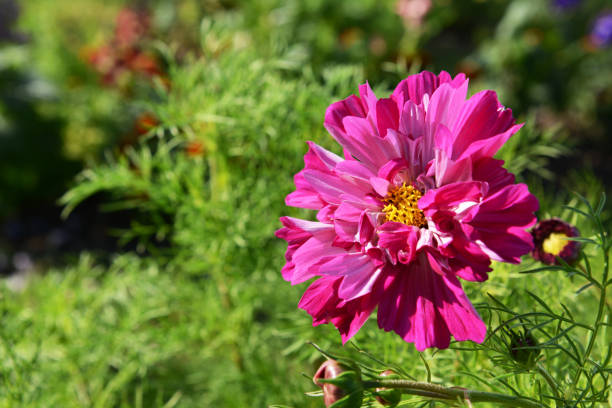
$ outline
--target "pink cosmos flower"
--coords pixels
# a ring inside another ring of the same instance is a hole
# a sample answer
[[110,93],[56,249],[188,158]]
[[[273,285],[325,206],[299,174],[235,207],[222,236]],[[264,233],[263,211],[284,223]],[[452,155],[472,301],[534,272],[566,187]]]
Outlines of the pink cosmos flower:
[[448,347],[451,334],[457,340],[483,341],[486,334],[485,325],[464,293],[459,279],[482,282],[488,278],[491,260],[518,263],[521,255],[533,250],[532,236],[525,230],[534,224],[538,202],[524,184],[515,184],[513,175],[502,167],[503,161],[492,158],[498,150],[522,125],[515,125],[512,112],[501,105],[493,91],[482,91],[466,100],[468,81],[462,73],[453,78],[448,73],[423,72],[400,81],[390,98],[377,99],[367,82],[359,87],[359,96],[352,95],[327,108],[324,125],[344,150],[343,158],[311,142],[304,158],[305,168],[295,175],[296,191],[287,196],[286,205],[317,210],[317,222],[281,217],[283,227],[275,234],[289,243],[282,276],[294,285],[318,277],[307,289],[298,305],[313,317],[313,325],[332,322],[340,332],[344,343],[356,333],[376,307],[379,328],[396,333],[419,349]]

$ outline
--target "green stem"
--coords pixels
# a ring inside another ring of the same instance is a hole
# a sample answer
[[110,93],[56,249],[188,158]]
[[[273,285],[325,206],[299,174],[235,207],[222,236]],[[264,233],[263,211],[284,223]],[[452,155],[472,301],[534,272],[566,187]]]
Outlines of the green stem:
[[399,389],[402,393],[422,396],[437,400],[453,401],[462,400],[468,400],[471,402],[494,402],[503,405],[520,408],[541,408],[546,406],[536,401],[517,396],[473,390],[458,388],[452,388],[430,383],[420,382],[398,379],[380,379],[382,380],[365,381],[363,385],[367,388],[392,388]]
[[597,337],[598,332],[601,325],[601,321],[606,304],[606,297],[607,287],[606,283],[608,279],[609,267],[609,260],[608,249],[604,238],[602,235],[602,245],[604,262],[603,277],[601,282],[604,284],[601,287],[600,300],[597,314],[593,328],[582,360],[582,364],[577,371],[571,386],[572,394],[578,386],[578,382],[588,361]]
[[[554,395],[557,401],[561,400],[561,399],[558,393],[556,381],[553,378],[544,367],[541,363],[537,363],[536,368],[537,372],[543,377],[548,384]],[[554,404],[557,406],[557,402]]]

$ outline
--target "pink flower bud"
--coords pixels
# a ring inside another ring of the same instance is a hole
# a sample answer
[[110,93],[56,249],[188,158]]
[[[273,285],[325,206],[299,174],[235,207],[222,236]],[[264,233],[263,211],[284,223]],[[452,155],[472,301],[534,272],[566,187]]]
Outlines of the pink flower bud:
[[[383,405],[391,407],[395,407],[401,400],[401,392],[399,389],[381,388],[376,388],[376,392],[375,397],[378,402]],[[394,371],[390,370],[386,370],[379,375],[381,377],[400,378]]]
[[363,395],[363,387],[359,371],[353,368],[344,365],[335,360],[329,359],[322,364],[314,375],[313,382],[323,389],[324,399],[325,406],[336,408],[361,406]]

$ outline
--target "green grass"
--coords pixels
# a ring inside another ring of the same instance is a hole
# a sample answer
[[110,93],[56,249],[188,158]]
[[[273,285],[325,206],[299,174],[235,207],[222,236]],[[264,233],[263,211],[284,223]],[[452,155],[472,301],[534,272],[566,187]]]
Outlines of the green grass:
[[[266,255],[273,257],[268,264],[242,271],[242,279],[232,278],[232,267],[228,264],[227,277],[187,273],[179,265],[161,264],[129,254],[116,257],[108,267],[100,266],[91,256],[83,255],[75,266],[64,270],[53,270],[34,278],[21,294],[3,288],[1,293],[3,322],[0,371],[2,378],[0,400],[3,406],[43,407],[48,406],[142,407],[259,406],[275,403],[291,406],[320,406],[320,402],[303,394],[316,388],[301,374],[312,375],[321,356],[304,341],[312,340],[331,352],[352,356],[369,367],[387,368],[355,351],[352,345],[339,348],[339,335],[330,327],[310,328],[310,318],[295,308],[302,287],[291,287],[277,274],[284,244],[276,243]],[[516,267],[499,266],[484,284],[465,284],[468,294],[486,318],[488,314],[482,306],[495,304],[485,294],[491,293],[519,312],[545,311],[524,292],[529,290],[540,295],[556,313],[563,313],[560,303],[567,305],[577,320],[591,323],[595,291],[590,290],[574,295],[579,283],[552,274],[518,275]],[[508,381],[527,395],[537,395],[544,382],[531,374],[505,377],[506,371],[493,360],[501,355],[491,350],[472,351],[447,350],[422,353],[430,368],[432,381],[451,385],[502,392],[505,387],[494,378]],[[372,318],[356,336],[353,344],[392,365],[396,364],[412,377],[424,381],[428,374],[413,347],[392,334],[379,331]],[[545,350],[545,361],[554,376],[562,382],[569,365],[567,359]],[[595,359],[600,359],[610,332],[599,337]],[[575,332],[578,344],[586,344],[586,333]]]

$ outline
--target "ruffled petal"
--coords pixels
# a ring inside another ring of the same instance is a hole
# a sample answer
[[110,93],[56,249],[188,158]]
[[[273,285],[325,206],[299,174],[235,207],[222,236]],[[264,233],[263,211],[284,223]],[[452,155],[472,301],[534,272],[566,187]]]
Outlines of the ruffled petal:
[[294,179],[295,183],[298,188],[297,190],[287,195],[285,202],[287,206],[317,210],[323,208],[326,204],[304,179],[302,173],[297,173]]
[[470,156],[455,161],[450,159],[445,151],[441,149],[436,149],[434,161],[429,174],[430,175],[434,176],[436,185],[438,187],[457,182],[471,181],[473,179],[472,170],[472,160]]
[[326,276],[314,281],[304,293],[298,305],[298,307],[309,313],[313,319],[313,326],[331,322],[341,334],[343,345],[358,331],[368,318],[376,306],[378,299],[376,294],[371,293],[349,301],[344,301],[338,295],[338,291],[343,278],[339,278]]
[[378,167],[391,159],[387,154],[386,150],[378,137],[378,130],[373,127],[372,121],[364,118],[352,117],[346,117],[344,120],[344,125],[346,129],[346,135],[340,143],[350,151],[357,159],[374,168]]
[[493,157],[512,135],[522,128],[523,124],[519,124],[511,127],[507,130],[503,132],[487,138],[487,139],[475,141],[467,148],[463,151],[459,157],[470,157],[474,160],[482,158]]
[[450,128],[460,113],[464,104],[466,101],[468,81],[466,81],[456,88],[449,83],[441,84],[433,93],[431,97],[427,112],[427,122],[434,125],[440,124]]
[[356,180],[351,181],[340,177],[333,173],[326,173],[321,171],[306,169],[302,173],[305,180],[316,193],[327,203],[339,205],[343,202],[343,196],[349,196],[354,201],[361,202],[365,198],[366,194],[371,193],[371,188],[369,184],[365,186]]
[[482,249],[495,260],[514,263],[520,263],[520,257],[533,249],[532,235],[525,230],[534,225],[536,221],[534,213],[539,207],[538,200],[528,190],[526,184],[517,184],[504,187],[494,194],[489,196],[471,210],[463,220],[470,227],[469,238],[481,245]]
[[512,126],[514,122],[511,109],[506,109],[499,103],[496,93],[486,89],[474,95],[464,104],[451,130],[455,137],[452,149],[451,159],[455,159],[467,155],[477,155],[477,158],[494,155],[507,139],[520,128],[520,125]]
[[448,269],[458,276],[465,280],[482,282],[488,279],[488,273],[492,270],[490,267],[490,258],[477,244],[468,239],[467,235],[462,225],[455,217],[455,213],[451,211],[437,211],[431,218],[434,226],[441,239],[438,249],[442,255],[448,259]]
[[[376,106],[378,100],[367,83],[359,87],[360,97],[352,95],[344,100],[334,103],[327,109],[324,122],[324,126],[345,150],[345,153],[353,156],[372,169],[376,169],[377,154],[380,154],[380,149],[371,138],[378,136],[378,131],[376,127]],[[368,147],[376,149],[371,157]]]
[[342,176],[347,176],[355,180],[361,180],[365,183],[367,183],[370,177],[376,175],[368,167],[364,165],[360,162],[355,160],[344,160],[338,164],[335,168],[336,173],[342,178],[345,178]]
[[313,266],[322,259],[326,257],[343,253],[343,249],[332,246],[335,233],[332,225],[302,220],[290,217],[281,217],[281,222],[285,226],[276,232],[276,236],[288,242],[288,248],[285,256],[287,261],[281,272],[284,279],[294,284],[303,282],[315,276],[315,270]]
[[388,129],[397,130],[399,123],[399,112],[397,104],[392,99],[386,98],[379,99],[376,104],[376,120],[378,133],[380,137],[385,137]]
[[332,135],[338,133],[340,134],[345,133],[343,122],[344,117],[350,116],[365,117],[367,114],[367,106],[364,106],[361,99],[355,95],[351,95],[345,99],[332,104],[327,108],[324,121],[324,125]]
[[406,264],[414,260],[416,252],[417,245],[419,238],[419,227],[411,226],[396,222],[387,222],[378,228],[379,243],[379,247],[386,249],[393,265],[399,262]]
[[452,276],[446,276],[434,283],[435,296],[437,300],[438,311],[442,316],[450,332],[457,341],[465,341],[470,340],[478,343],[482,343],[486,336],[486,326],[465,294],[459,281]]
[[433,347],[443,349],[449,347],[451,334],[459,341],[470,340],[481,343],[486,335],[486,327],[465,295],[458,280],[453,275],[443,276],[432,271],[425,260],[395,269],[389,276],[378,310],[378,324],[381,329],[395,332],[408,342],[414,342],[416,349],[420,351]]
[[498,191],[502,188],[508,185],[514,184],[515,180],[515,176],[502,167],[505,161],[491,158],[483,158],[474,163],[473,167],[472,176],[474,180],[487,182],[489,189],[489,194],[492,194]]
[[308,142],[309,148],[308,152],[305,154],[304,159],[305,166],[303,170],[297,173],[294,178],[294,182],[296,186],[296,191],[291,193],[286,197],[285,202],[289,206],[319,210],[324,207],[326,203],[319,194],[304,177],[305,170],[315,170],[331,176],[336,165],[342,161],[340,157],[328,151],[312,142]]
[[409,76],[398,84],[392,94],[392,98],[402,105],[409,100],[416,104],[421,104],[425,95],[431,95],[441,84],[450,82],[456,87],[461,86],[462,83],[466,81],[464,74],[458,74],[453,80],[447,72],[443,71],[438,75],[428,71],[424,71],[418,74]]
[[399,131],[408,138],[413,140],[423,136],[425,133],[426,120],[425,122],[425,109],[418,103],[408,100],[404,105],[400,114]]
[[487,186],[484,183],[475,181],[469,181],[465,182],[460,182],[452,183],[436,189],[429,190],[424,196],[420,198],[418,204],[420,209],[424,211],[426,216],[431,217],[436,211],[452,209],[455,213],[458,208],[466,203],[472,203],[479,202],[481,197],[486,193]]
[[315,169],[325,171],[334,169],[343,159],[339,156],[327,150],[313,142],[308,141],[309,150],[304,158],[306,168]]

